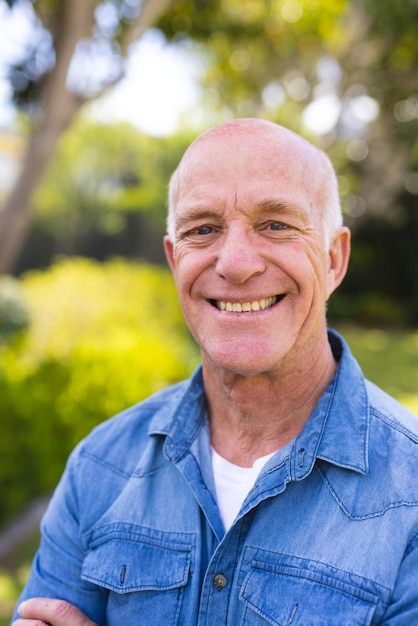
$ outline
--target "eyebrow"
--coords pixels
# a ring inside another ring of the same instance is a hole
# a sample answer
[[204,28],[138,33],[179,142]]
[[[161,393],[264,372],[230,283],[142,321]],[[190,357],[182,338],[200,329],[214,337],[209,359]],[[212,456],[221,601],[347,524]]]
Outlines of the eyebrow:
[[[259,214],[268,213],[285,214],[291,214],[301,221],[306,223],[306,214],[303,208],[293,203],[290,203],[285,200],[277,200],[273,198],[269,198],[256,203],[252,208],[254,213]],[[189,224],[199,220],[218,219],[223,216],[223,210],[218,211],[212,208],[207,208],[199,205],[185,210],[180,216],[176,216],[176,231],[181,230]]]
[[176,230],[179,230],[188,224],[202,219],[207,219],[214,218],[219,219],[223,212],[216,211],[212,209],[205,208],[204,206],[198,206],[186,210],[180,216],[176,215]]
[[302,207],[293,203],[290,203],[284,200],[268,199],[262,201],[256,205],[258,209],[267,213],[275,212],[276,213],[291,213],[296,215],[302,217],[305,212]]

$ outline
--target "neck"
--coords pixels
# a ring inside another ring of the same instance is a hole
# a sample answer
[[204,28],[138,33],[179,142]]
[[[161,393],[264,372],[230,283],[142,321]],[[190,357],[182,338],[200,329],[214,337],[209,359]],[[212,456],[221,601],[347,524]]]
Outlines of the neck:
[[238,465],[251,466],[256,459],[279,449],[299,434],[335,372],[336,365],[329,345],[327,341],[322,350],[313,352],[311,359],[303,359],[303,363],[294,363],[290,368],[282,367],[276,372],[244,376],[216,369],[203,361],[203,371],[208,407],[212,445],[221,456]]

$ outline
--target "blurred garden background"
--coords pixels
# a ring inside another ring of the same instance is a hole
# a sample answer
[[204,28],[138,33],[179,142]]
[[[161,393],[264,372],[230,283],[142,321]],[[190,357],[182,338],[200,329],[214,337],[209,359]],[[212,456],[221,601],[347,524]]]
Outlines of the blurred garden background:
[[10,620],[11,608],[26,577],[38,534],[21,526],[24,513],[40,507],[56,484],[71,448],[98,423],[162,387],[189,376],[200,358],[182,319],[174,286],[163,258],[167,182],[186,147],[197,134],[216,123],[240,116],[263,117],[289,126],[328,152],[337,170],[345,219],[353,233],[353,252],[348,276],[329,304],[329,323],[343,332],[367,375],[418,415],[418,37],[418,2],[412,0],[34,0],[0,0],[0,622],[1,626]]

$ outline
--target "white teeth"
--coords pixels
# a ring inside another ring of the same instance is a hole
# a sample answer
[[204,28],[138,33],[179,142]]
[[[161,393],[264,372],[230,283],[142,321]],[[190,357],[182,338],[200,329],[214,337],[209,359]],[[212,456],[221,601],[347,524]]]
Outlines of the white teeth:
[[234,312],[247,312],[263,310],[267,309],[274,305],[277,301],[276,295],[271,297],[265,298],[256,301],[241,303],[225,301],[216,301],[216,304],[219,309],[223,311]]

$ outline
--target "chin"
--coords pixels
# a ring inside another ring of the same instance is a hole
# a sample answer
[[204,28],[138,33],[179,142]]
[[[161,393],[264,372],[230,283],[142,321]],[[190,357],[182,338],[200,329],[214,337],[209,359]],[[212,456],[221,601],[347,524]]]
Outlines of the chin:
[[250,377],[271,372],[277,368],[280,358],[277,354],[273,355],[269,355],[266,351],[259,352],[255,350],[251,350],[247,345],[243,351],[242,349],[235,350],[230,346],[228,351],[223,350],[218,352],[211,351],[209,357],[202,360],[210,367],[216,369],[220,369],[228,373],[244,377]]

